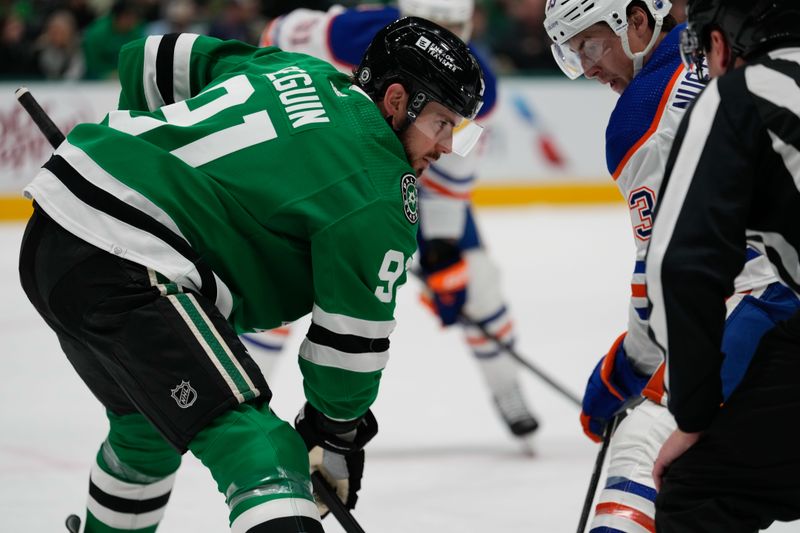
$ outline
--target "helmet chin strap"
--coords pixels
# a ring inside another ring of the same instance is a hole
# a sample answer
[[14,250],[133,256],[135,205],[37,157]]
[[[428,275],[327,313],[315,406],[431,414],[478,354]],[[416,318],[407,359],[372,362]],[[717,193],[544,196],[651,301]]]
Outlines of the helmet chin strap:
[[627,32],[627,28],[619,34],[623,49],[627,57],[633,61],[633,76],[635,77],[640,71],[643,66],[645,57],[651,50],[654,46],[658,38],[664,20],[659,16],[654,17],[655,23],[653,33],[650,40],[644,50],[635,53],[631,51]]

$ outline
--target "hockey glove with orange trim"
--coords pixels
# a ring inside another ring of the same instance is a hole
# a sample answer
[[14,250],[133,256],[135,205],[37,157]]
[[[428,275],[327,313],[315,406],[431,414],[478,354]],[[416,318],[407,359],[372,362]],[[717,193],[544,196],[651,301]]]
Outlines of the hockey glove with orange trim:
[[447,326],[456,322],[466,301],[468,274],[466,261],[462,258],[460,249],[454,241],[443,239],[433,239],[420,244],[421,256],[420,262],[428,289],[432,292],[432,298],[435,309],[443,325]]
[[628,399],[639,396],[650,379],[651,376],[641,375],[634,369],[625,353],[623,342],[626,334],[624,332],[614,343],[609,351],[599,362],[589,378],[583,399],[580,419],[585,434],[595,442],[600,442],[606,425]]
[[[310,403],[306,403],[295,419],[295,427],[309,450],[310,472],[319,471],[330,485],[334,488],[338,496],[347,509],[354,509],[357,500],[363,474],[365,455],[363,448],[377,433],[378,429],[377,422],[370,409],[361,418],[350,421],[337,421],[329,418],[313,407]],[[330,510],[317,497],[317,505],[323,518]]]

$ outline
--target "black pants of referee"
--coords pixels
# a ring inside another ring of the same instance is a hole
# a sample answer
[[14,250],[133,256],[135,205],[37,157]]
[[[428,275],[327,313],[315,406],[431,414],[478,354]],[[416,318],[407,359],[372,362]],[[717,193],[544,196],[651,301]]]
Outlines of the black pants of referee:
[[781,323],[764,336],[744,380],[697,443],[670,466],[656,501],[656,532],[661,533],[690,533],[697,532],[750,533],[766,528],[774,521],[791,521],[800,519],[800,312],[788,321]]

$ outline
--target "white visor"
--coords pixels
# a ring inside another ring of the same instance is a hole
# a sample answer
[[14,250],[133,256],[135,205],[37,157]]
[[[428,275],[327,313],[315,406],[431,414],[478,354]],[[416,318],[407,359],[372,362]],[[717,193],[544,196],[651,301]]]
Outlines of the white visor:
[[572,51],[566,44],[562,46],[554,42],[551,46],[551,50],[556,62],[566,76],[572,80],[579,78],[584,72],[579,55]]
[[423,112],[411,125],[438,145],[445,147],[448,151],[464,157],[474,148],[483,131],[483,127],[475,122],[451,112],[449,118],[437,113],[429,113]]

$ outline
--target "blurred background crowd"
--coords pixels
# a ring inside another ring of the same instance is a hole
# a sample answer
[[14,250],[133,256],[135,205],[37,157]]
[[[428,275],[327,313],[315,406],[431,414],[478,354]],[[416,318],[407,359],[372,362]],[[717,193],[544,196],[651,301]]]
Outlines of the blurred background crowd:
[[[256,44],[263,29],[270,19],[300,7],[325,10],[335,3],[349,7],[369,2],[314,0],[0,0],[0,79],[41,79],[64,80],[113,78],[116,74],[116,63],[119,50],[127,42],[146,35],[187,31]],[[547,0],[477,0],[474,16],[473,44],[481,48],[491,58],[498,74],[552,74],[558,72],[549,49],[550,42],[543,29],[544,7]],[[685,0],[673,0],[673,14],[680,20],[684,19]]]

